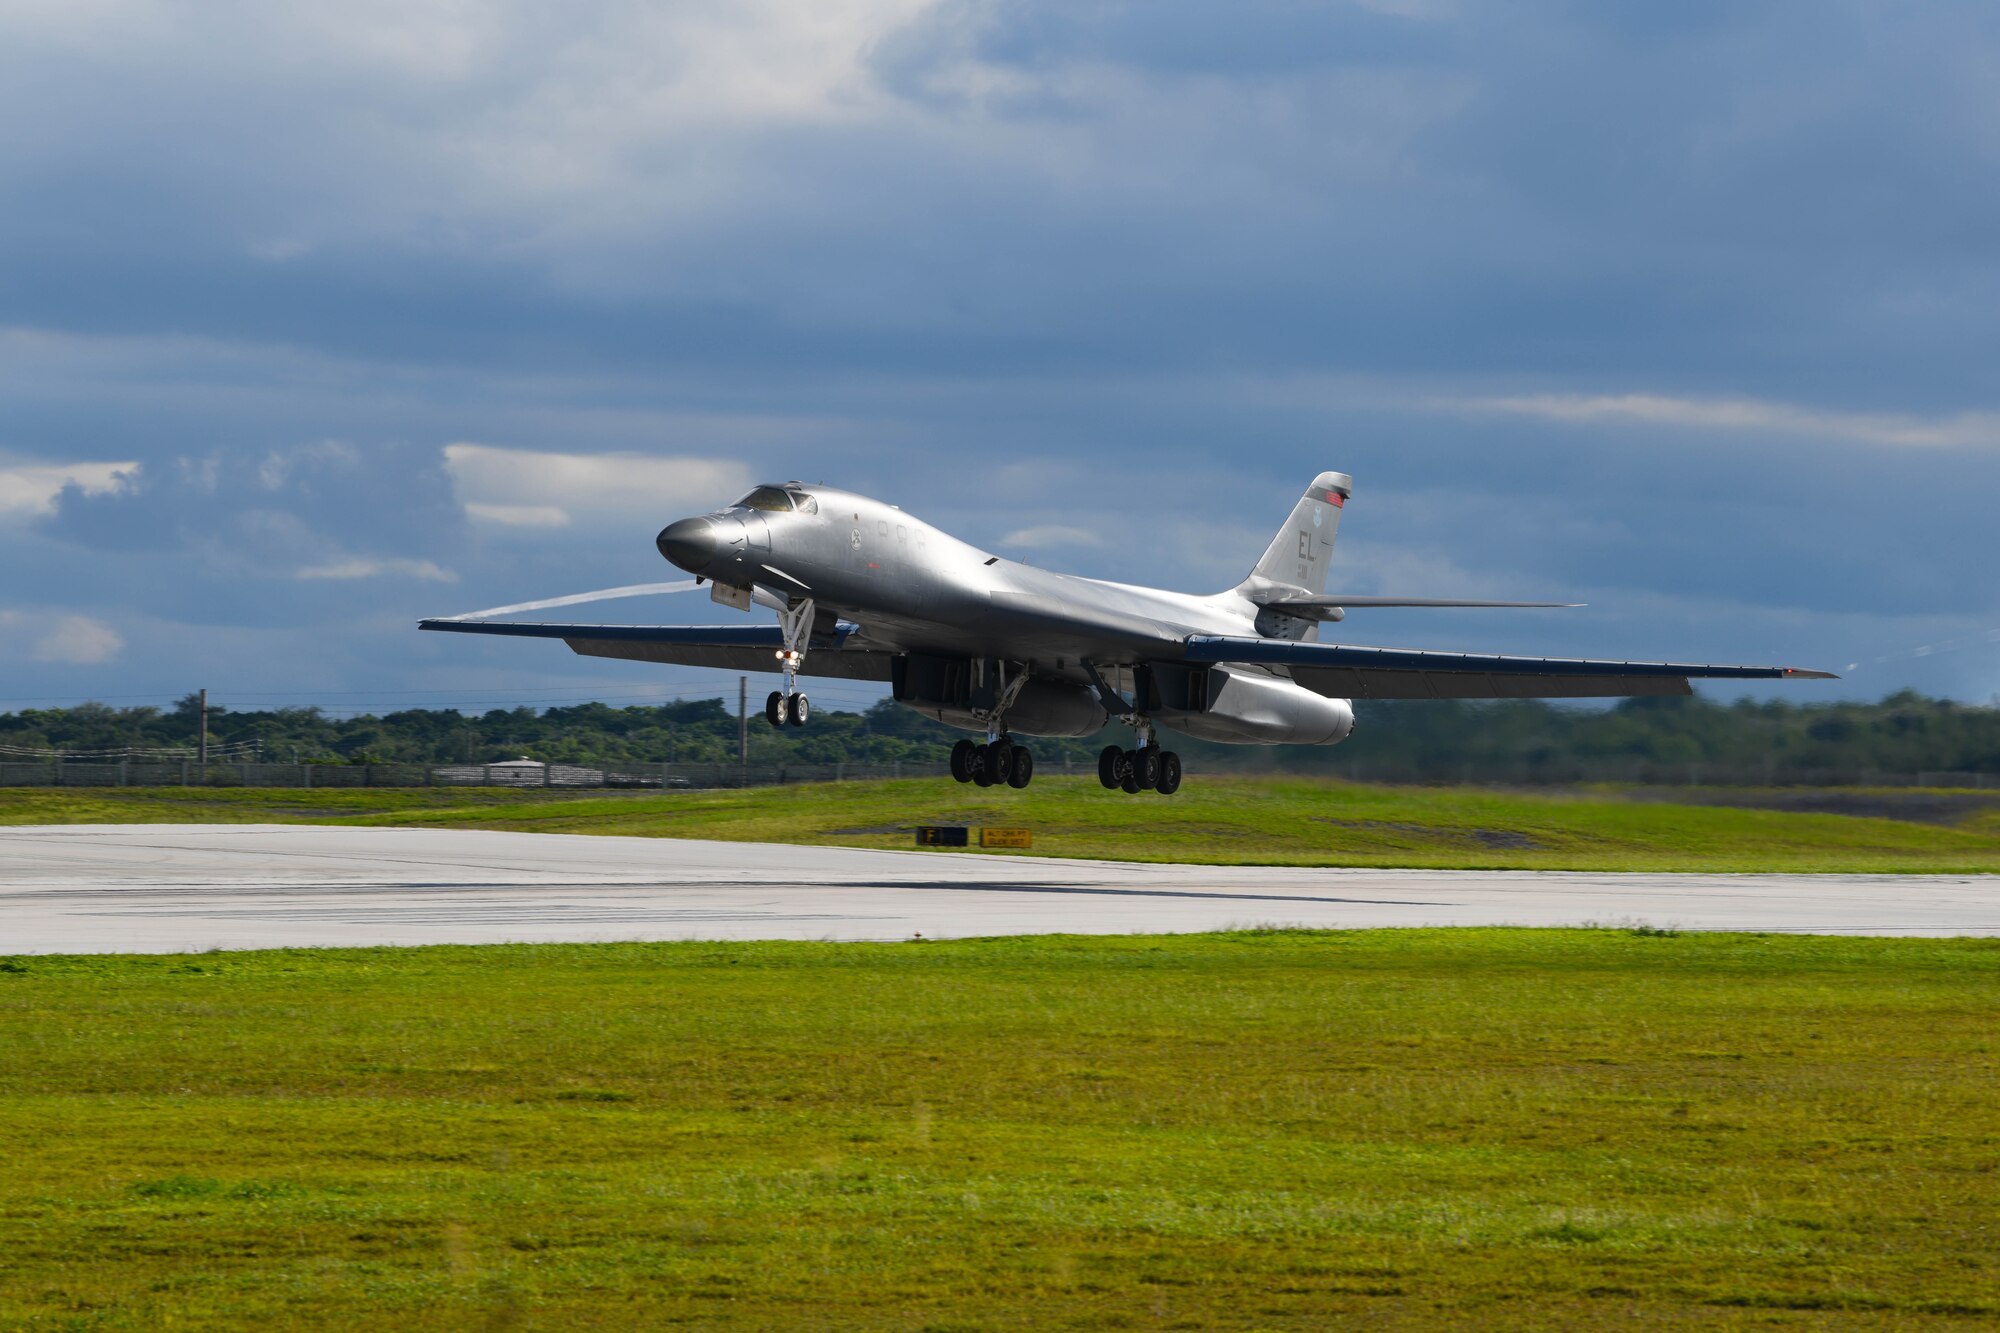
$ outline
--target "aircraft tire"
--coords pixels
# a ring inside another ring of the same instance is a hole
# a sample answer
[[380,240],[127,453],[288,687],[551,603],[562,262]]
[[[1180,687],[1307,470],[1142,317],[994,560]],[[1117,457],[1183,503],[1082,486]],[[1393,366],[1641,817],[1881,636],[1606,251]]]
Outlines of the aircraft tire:
[[981,745],[975,748],[975,765],[972,772],[972,781],[978,786],[983,788],[992,787],[999,778],[994,766],[991,746]]
[[766,720],[774,728],[782,727],[785,723],[787,709],[785,694],[774,690],[767,698],[765,709]]
[[1125,754],[1118,746],[1108,746],[1101,751],[1098,764],[1098,773],[1101,785],[1107,789],[1118,789],[1121,784],[1121,770]]
[[807,696],[802,693],[798,693],[791,696],[785,707],[786,718],[793,727],[804,727],[809,720],[811,710]]
[[1170,751],[1161,752],[1159,774],[1155,789],[1160,795],[1172,795],[1180,787],[1183,774],[1182,763],[1177,753]]
[[1011,772],[1011,755],[1015,747],[1009,739],[1002,737],[987,745],[987,763],[993,770],[996,776],[996,781],[1006,781]]
[[1135,794],[1142,790],[1135,766],[1129,764],[1124,767],[1119,787],[1127,794]]
[[1149,745],[1133,753],[1132,767],[1139,789],[1150,790],[1157,787],[1161,774],[1160,750],[1155,746]]
[[952,748],[950,756],[950,768],[951,776],[960,783],[971,782],[973,775],[972,765],[977,744],[969,739],[961,738]]
[[1016,789],[1026,788],[1032,780],[1033,768],[1033,755],[1027,748],[1015,746],[1010,748],[1010,758],[1007,771],[1007,781],[1009,786]]

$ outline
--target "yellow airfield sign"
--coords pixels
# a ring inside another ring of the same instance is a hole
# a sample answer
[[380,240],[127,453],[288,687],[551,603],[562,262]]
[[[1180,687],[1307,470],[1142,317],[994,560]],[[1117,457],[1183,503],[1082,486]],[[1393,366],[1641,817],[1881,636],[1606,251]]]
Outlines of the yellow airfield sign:
[[[925,826],[915,827],[917,846],[963,848],[973,845],[970,835],[973,831],[966,826]],[[982,848],[1026,849],[1032,847],[1032,832],[1026,828],[980,828],[976,845]]]

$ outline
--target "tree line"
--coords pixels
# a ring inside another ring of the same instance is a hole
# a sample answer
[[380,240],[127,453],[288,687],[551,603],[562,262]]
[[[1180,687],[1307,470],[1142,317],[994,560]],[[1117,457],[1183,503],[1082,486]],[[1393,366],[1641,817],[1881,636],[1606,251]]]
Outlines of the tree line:
[[[1604,708],[1525,701],[1360,702],[1354,737],[1338,747],[1227,747],[1169,736],[1190,766],[1429,781],[1710,781],[1801,780],[1801,775],[1827,774],[1841,780],[1942,771],[2000,775],[2000,708],[1964,704],[1904,691],[1872,703],[1719,702],[1700,697],[1631,699]],[[586,765],[735,762],[738,718],[720,699],[615,707],[600,703],[486,711],[412,709],[336,718],[313,706],[241,711],[210,704],[210,741],[240,760],[247,746],[266,762],[483,764],[521,757]],[[807,728],[774,730],[754,715],[748,724],[751,763],[941,762],[958,733],[885,700],[862,712],[819,712]],[[197,741],[199,706],[192,694],[172,708],[114,708],[101,703],[0,714],[0,759],[20,761],[23,751],[102,752],[124,747],[192,747]],[[1088,772],[1101,745],[1131,742],[1125,727],[1108,727],[1095,738],[1032,741],[1044,769],[1066,762]]]

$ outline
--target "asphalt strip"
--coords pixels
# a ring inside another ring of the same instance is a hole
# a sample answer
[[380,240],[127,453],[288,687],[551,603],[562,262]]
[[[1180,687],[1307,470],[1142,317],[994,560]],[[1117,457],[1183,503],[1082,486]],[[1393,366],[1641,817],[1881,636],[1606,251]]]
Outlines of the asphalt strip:
[[245,948],[619,940],[906,939],[1049,933],[1152,933],[1276,926],[1344,928],[1468,925],[1645,925],[1669,929],[1912,936],[2000,935],[2000,877],[1971,875],[1748,875],[1203,866],[645,838],[455,830],[275,825],[144,825],[0,827],[0,953],[171,952]]

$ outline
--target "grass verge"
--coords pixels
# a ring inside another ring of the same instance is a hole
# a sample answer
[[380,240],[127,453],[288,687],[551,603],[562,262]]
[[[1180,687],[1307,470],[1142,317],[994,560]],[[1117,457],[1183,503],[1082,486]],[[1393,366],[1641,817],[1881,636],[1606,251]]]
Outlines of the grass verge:
[[1975,808],[1950,824],[1824,813],[1627,800],[1615,790],[1531,794],[1475,788],[1377,787],[1302,779],[1200,777],[1171,798],[1103,791],[1093,779],[1050,776],[1024,791],[982,789],[929,779],[653,794],[571,794],[500,790],[0,789],[0,823],[155,822],[288,822],[411,825],[893,847],[911,846],[910,827],[920,823],[1008,824],[1032,828],[1036,854],[1141,861],[1529,869],[1881,872],[2000,872],[2000,808]]
[[0,1326],[75,1329],[312,1326],[370,1329],[721,1327],[906,1329],[1273,1328],[1955,1327],[2000,1318],[2000,1052],[2000,942],[1690,935],[1651,932],[1465,930],[997,940],[892,944],[647,944],[0,959]]

